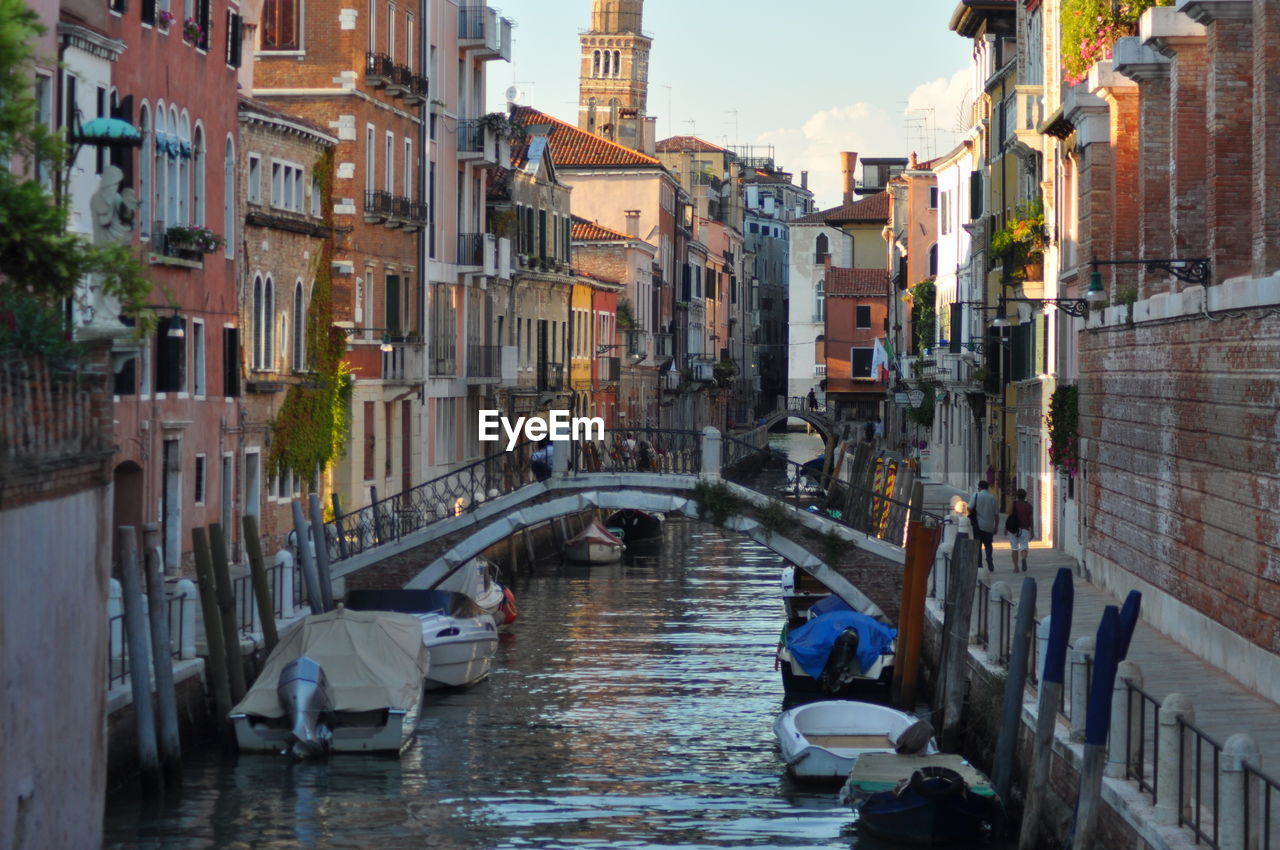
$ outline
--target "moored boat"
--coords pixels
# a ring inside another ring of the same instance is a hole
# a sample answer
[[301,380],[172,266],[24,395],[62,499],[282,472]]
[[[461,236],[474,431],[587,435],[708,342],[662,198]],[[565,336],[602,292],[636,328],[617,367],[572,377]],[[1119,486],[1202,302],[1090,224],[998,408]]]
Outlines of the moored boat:
[[776,653],[787,700],[793,702],[835,698],[883,699],[891,680],[895,651],[896,630],[872,616],[855,611],[838,597],[832,595],[810,606],[807,619],[802,625],[785,627]]
[[607,527],[621,529],[621,533],[616,535],[629,547],[646,544],[658,544],[662,540],[665,517],[661,513],[651,512],[635,509],[622,509],[610,515],[607,521]]
[[286,752],[297,758],[322,756],[332,752],[400,751],[411,741],[421,703],[422,688],[430,666],[418,619],[401,613],[352,611],[340,609],[303,618],[284,634],[268,658],[259,677],[230,715],[240,750],[251,752]]
[[502,583],[499,566],[483,556],[477,556],[450,574],[433,588],[461,593],[473,600],[484,612],[490,614],[499,628],[509,625],[517,619],[517,611],[514,594]]
[[597,518],[593,517],[590,523],[577,535],[565,543],[564,555],[567,560],[578,563],[593,564],[607,564],[620,560],[625,550],[624,542],[605,528]]
[[936,753],[931,728],[920,731],[921,721],[909,714],[886,706],[856,701],[830,700],[808,703],[782,712],[773,725],[788,773],[796,779],[810,781],[845,781],[856,759],[866,753],[894,752],[896,747],[904,745]]
[[871,753],[858,758],[841,793],[841,800],[850,803],[858,814],[859,827],[873,837],[895,843],[929,847],[969,846],[999,831],[1004,817],[1003,807],[988,778],[957,754],[938,754],[919,756]]
[[347,594],[346,605],[355,610],[393,611],[411,614],[421,622],[423,640],[429,651],[431,664],[425,683],[427,689],[450,687],[466,687],[481,681],[489,675],[498,643],[496,625],[493,618],[468,597],[457,592],[436,590],[354,590]]

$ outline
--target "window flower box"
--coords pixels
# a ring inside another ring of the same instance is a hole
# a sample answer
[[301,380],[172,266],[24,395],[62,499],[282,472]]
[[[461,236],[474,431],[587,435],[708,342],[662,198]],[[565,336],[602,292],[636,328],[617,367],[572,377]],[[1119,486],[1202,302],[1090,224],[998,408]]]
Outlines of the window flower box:
[[199,255],[211,253],[219,249],[223,244],[223,238],[205,227],[196,226],[174,226],[167,229],[166,234],[166,245],[169,249],[188,252]]

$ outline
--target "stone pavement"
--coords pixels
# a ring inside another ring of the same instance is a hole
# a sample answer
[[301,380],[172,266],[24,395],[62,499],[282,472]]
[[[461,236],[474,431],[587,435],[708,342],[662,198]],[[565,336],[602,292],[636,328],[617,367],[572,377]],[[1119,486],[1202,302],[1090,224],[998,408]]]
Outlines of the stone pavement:
[[[1127,657],[1139,665],[1144,675],[1144,690],[1160,701],[1173,692],[1189,697],[1195,709],[1194,724],[1221,744],[1236,733],[1246,732],[1254,738],[1262,757],[1262,770],[1274,778],[1280,778],[1280,705],[1268,700],[1188,650],[1172,638],[1140,620]],[[1061,552],[1032,542],[1027,573],[1013,573],[1008,539],[1002,531],[997,534],[994,554],[995,574],[982,567],[980,578],[983,582],[1005,581],[1016,601],[1025,575],[1037,580],[1037,619],[1049,615],[1051,606],[1051,587],[1059,568],[1069,567],[1075,576],[1072,640],[1079,636],[1095,636],[1105,605],[1123,603],[1081,577],[1076,560]],[[955,495],[967,500],[971,495],[943,485],[924,482],[924,504],[927,511],[945,515]],[[1142,605],[1152,604],[1145,597]]]

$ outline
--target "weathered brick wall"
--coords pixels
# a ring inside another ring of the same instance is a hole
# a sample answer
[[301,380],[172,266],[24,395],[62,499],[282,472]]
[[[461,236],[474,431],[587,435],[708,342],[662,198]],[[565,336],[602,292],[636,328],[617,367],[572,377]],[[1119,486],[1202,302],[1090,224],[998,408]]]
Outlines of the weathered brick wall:
[[1280,462],[1276,453],[1277,409],[1280,404],[1280,317],[1201,319],[1080,334],[1081,436],[1090,440],[1087,462],[1089,549],[1264,649],[1280,652],[1280,522],[1274,508],[1280,501]]

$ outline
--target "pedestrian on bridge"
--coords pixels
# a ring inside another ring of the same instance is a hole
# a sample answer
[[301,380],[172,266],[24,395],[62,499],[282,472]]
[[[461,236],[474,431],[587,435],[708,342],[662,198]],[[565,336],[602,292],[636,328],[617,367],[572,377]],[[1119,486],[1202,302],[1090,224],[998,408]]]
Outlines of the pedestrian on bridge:
[[811,411],[816,411],[818,407],[818,403],[815,390],[811,388],[807,395],[808,402],[808,406]]

